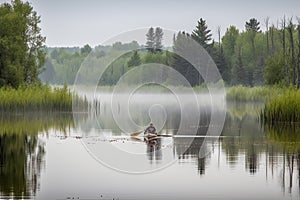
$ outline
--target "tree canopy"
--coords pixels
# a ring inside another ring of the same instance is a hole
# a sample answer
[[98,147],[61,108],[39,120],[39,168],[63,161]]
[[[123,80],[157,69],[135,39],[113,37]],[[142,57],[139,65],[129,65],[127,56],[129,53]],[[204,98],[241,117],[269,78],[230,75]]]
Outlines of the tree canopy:
[[41,22],[40,17],[33,9],[31,5],[27,2],[23,2],[20,0],[14,0],[10,3],[4,3],[0,5],[0,86],[10,86],[16,88],[20,85],[25,84],[32,84],[39,81],[38,75],[42,70],[45,60],[45,38],[41,34],[41,30],[39,26],[40,22]]

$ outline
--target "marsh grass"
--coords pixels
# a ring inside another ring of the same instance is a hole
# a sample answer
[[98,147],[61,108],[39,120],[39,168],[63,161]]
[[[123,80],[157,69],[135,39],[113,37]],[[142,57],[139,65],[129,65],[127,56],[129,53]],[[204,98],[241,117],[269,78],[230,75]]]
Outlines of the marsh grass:
[[37,111],[61,111],[68,112],[72,111],[72,94],[66,85],[64,87],[58,88],[59,87],[52,88],[48,85],[38,85],[34,86],[24,86],[17,89],[11,88],[0,88],[0,112],[14,112]]
[[287,88],[282,94],[278,93],[273,93],[272,98],[268,98],[265,104],[265,106],[261,113],[261,118],[264,122],[268,124],[285,123],[293,123],[300,122],[300,90],[299,90],[292,88]]
[[247,87],[239,85],[240,86],[235,86],[228,88],[227,87],[226,95],[226,99],[232,101],[246,102],[248,101],[259,102],[263,102],[274,95],[275,94],[280,94],[284,92],[286,90],[283,88],[274,86],[270,87]]

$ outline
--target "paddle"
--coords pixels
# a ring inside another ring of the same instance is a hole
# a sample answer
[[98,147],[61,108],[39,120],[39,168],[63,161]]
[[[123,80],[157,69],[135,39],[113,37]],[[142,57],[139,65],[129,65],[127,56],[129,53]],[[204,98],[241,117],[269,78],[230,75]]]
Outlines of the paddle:
[[131,136],[136,136],[142,133],[144,131],[142,130],[143,131],[139,131],[137,132],[131,133]]

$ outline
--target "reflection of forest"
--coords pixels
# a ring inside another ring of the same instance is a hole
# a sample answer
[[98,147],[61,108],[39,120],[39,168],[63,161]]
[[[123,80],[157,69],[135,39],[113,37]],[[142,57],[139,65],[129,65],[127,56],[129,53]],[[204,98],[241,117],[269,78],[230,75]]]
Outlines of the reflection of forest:
[[[239,111],[227,112],[225,124],[222,133],[222,137],[216,142],[212,144],[217,152],[218,160],[220,160],[220,157],[225,156],[227,165],[233,168],[241,164],[241,159],[244,159],[245,170],[251,174],[255,174],[262,170],[265,174],[267,179],[270,178],[279,177],[279,182],[284,190],[287,188],[289,193],[296,181],[299,188],[300,188],[300,137],[298,133],[300,132],[300,125],[279,125],[275,127],[265,127],[261,124],[256,111],[253,109],[256,107],[248,107],[253,110],[250,113],[242,109]],[[199,158],[199,151],[204,139],[202,138],[196,138],[191,141],[189,139],[177,138],[174,141],[174,146],[176,154],[179,155],[179,160],[183,162],[188,159],[196,159],[198,171],[200,175],[205,174],[206,163],[210,160],[210,156],[203,158]],[[203,128],[200,132],[205,131]]]
[[39,187],[39,180],[44,161],[45,150],[43,141],[39,135],[44,133],[51,129],[64,131],[73,124],[72,115],[68,114],[46,113],[34,113],[16,116],[8,113],[2,113],[0,120],[0,196],[10,197],[23,199],[27,197],[31,197],[35,195]]

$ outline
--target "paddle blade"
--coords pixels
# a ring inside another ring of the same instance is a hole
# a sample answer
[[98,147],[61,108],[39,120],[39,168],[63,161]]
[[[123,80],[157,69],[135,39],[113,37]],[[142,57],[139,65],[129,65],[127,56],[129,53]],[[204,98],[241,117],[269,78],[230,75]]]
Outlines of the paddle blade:
[[137,131],[139,132],[132,133],[131,136],[136,136],[142,133],[144,131]]

